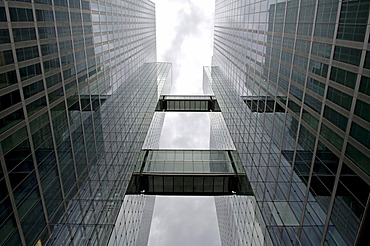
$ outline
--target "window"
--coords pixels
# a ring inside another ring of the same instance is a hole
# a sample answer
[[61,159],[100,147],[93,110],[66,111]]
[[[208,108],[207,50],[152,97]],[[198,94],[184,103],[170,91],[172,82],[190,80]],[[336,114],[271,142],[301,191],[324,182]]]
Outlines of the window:
[[68,12],[60,11],[55,11],[55,15],[56,21],[61,22],[65,22],[69,21],[69,19]]
[[31,46],[33,47],[20,48],[16,50],[17,57],[18,61],[23,61],[31,59],[38,57],[39,57],[38,49],[37,46]]
[[18,22],[23,22],[32,21],[34,20],[33,17],[32,9],[16,8],[9,8],[10,16],[11,21]]
[[332,46],[331,44],[327,44],[323,43],[313,42],[311,54],[318,56],[324,57],[326,58],[330,58]]
[[19,90],[15,90],[15,91],[8,93],[4,95],[0,96],[0,111],[4,110],[20,102],[21,100]]
[[354,2],[348,1],[342,3],[341,12],[339,21],[337,38],[346,40],[363,42],[365,37],[368,15],[369,3],[363,2]]
[[7,50],[5,51],[0,51],[0,58],[1,56],[0,62],[0,66],[8,65],[9,64],[14,63],[12,51],[11,50]]
[[41,80],[38,81],[29,85],[23,87],[23,91],[25,99],[26,98],[28,98],[40,92],[44,89],[43,81]]
[[361,55],[362,51],[358,49],[349,48],[340,46],[336,46],[335,49],[334,54],[334,58],[332,59],[343,62],[357,66],[359,66],[360,62]]
[[36,10],[36,15],[37,21],[54,21],[53,12],[48,10],[38,10],[40,9]]
[[0,89],[7,86],[14,84],[18,83],[17,82],[16,72],[14,70],[12,71],[11,71],[0,74]]
[[370,132],[366,129],[359,125],[355,122],[352,122],[352,124],[350,132],[350,136],[357,140],[360,143],[366,147],[370,149]]
[[39,27],[38,30],[40,39],[50,38],[54,38],[55,36],[55,31],[54,27]]
[[356,82],[357,76],[356,74],[333,66],[331,71],[330,78],[331,80],[339,83],[346,86],[351,88],[354,89]]
[[37,75],[41,74],[41,67],[39,63],[38,63],[36,64],[35,64],[25,67],[19,69],[21,78],[22,81],[33,77]]
[[0,44],[10,43],[10,39],[8,29],[0,29]]
[[320,62],[319,61],[311,60],[309,68],[309,72],[310,71],[315,74],[319,75],[325,78],[326,78],[328,71],[328,65]]
[[370,113],[369,115],[370,109],[370,104],[367,103],[360,100],[357,100],[356,104],[355,111],[354,113],[358,116],[367,121],[370,123]]
[[14,41],[16,42],[21,41],[34,40],[36,39],[36,35],[35,28],[14,28],[13,31]]
[[345,153],[347,157],[348,157],[358,166],[362,169],[369,175],[370,175],[370,167],[369,162],[370,164],[370,159],[363,153],[359,150],[350,144],[347,144],[346,153]]
[[346,130],[348,119],[344,116],[331,108],[327,106],[325,106],[324,113],[324,117],[334,124],[336,126],[341,129],[341,130],[346,131]]
[[5,9],[4,7],[0,7],[0,22],[6,22],[7,21]]
[[50,43],[52,44],[47,44],[41,45],[41,51],[43,56],[44,56],[56,53],[58,52],[56,43]]
[[343,138],[341,137],[336,133],[324,124],[322,124],[321,132],[320,133],[322,137],[323,137],[336,148],[337,148],[340,152],[343,144]]
[[307,83],[307,88],[319,95],[322,96],[324,95],[325,84],[322,83],[312,78],[308,78]]
[[345,93],[331,87],[328,88],[327,99],[328,99],[338,105],[345,109],[350,110],[350,109],[352,102],[352,96],[348,95]]
[[362,75],[359,89],[360,93],[361,92],[370,96],[370,78],[363,76]]

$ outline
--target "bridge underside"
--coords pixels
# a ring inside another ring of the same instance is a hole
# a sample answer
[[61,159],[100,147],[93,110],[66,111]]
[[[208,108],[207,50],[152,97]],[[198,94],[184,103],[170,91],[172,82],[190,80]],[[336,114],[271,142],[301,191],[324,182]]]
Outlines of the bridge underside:
[[176,195],[207,196],[230,195],[234,194],[243,195],[253,195],[252,189],[236,152],[232,150],[143,150],[142,153],[140,164],[133,173],[126,194],[170,195]]
[[160,195],[203,196],[207,196],[230,195],[234,194],[243,195],[254,195],[245,176],[241,175],[218,174],[216,175],[188,174],[171,174],[165,173],[161,174],[157,173],[134,173],[132,177],[126,194],[139,194],[143,193],[149,195]]

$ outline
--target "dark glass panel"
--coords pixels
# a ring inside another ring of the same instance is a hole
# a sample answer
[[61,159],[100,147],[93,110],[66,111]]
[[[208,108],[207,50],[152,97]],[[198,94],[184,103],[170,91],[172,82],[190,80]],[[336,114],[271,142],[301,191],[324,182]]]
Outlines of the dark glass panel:
[[4,132],[24,119],[23,109],[20,109],[0,119],[0,133]]
[[365,1],[361,2],[362,1],[350,1],[346,2],[343,2],[341,8],[341,12],[339,20],[338,31],[337,38],[346,40],[362,42],[364,41],[366,30],[368,15],[369,3]]
[[315,74],[319,75],[325,78],[326,78],[328,71],[328,65],[320,62],[319,61],[311,60],[310,63],[309,67],[309,71],[310,71]]
[[325,86],[326,85],[312,78],[308,78],[306,87],[317,94],[321,96],[325,95],[324,94]]
[[31,65],[25,67],[19,69],[21,80],[26,80],[33,77],[41,74],[41,67],[39,63]]
[[304,103],[314,110],[318,113],[320,113],[321,112],[322,102],[313,97],[307,93],[306,92],[305,97]]
[[5,154],[10,150],[12,149],[21,142],[27,138],[27,132],[25,127],[23,127],[5,139],[1,142],[3,151],[4,155]]
[[356,102],[355,113],[356,115],[369,122],[370,124],[370,104],[369,104],[358,99]]
[[32,46],[30,47],[20,48],[16,49],[16,52],[18,61],[23,61],[31,59],[38,57],[39,57],[38,47],[36,46]]
[[370,134],[369,130],[364,128],[356,123],[357,122],[352,122],[351,131],[350,130],[350,135],[360,143],[370,149]]
[[10,43],[10,38],[8,29],[0,29],[0,44]]
[[312,129],[317,130],[318,124],[318,120],[317,118],[313,116],[305,110],[303,110],[302,118]]
[[11,21],[16,22],[29,22],[33,21],[33,16],[32,9],[18,8],[9,8],[10,17]]
[[345,93],[331,87],[329,87],[328,90],[327,95],[327,99],[328,99],[338,105],[346,109],[346,110],[350,110],[350,109],[352,102],[352,97],[349,95]]
[[21,100],[19,90],[15,90],[15,91],[8,93],[4,95],[0,96],[0,112],[5,109],[10,107],[20,102]]
[[6,87],[10,85],[15,84],[18,82],[15,70],[11,71],[0,74],[0,89],[4,87]]
[[324,124],[322,124],[320,135],[326,139],[329,142],[336,148],[337,148],[340,152],[343,144],[343,138],[341,137],[335,132]]
[[25,99],[26,98],[28,98],[44,90],[43,80],[39,80],[34,83],[31,84],[23,87],[23,91]]
[[39,37],[41,39],[50,38],[54,38],[55,36],[55,28],[53,27],[38,27]]
[[37,21],[54,21],[53,12],[48,10],[41,10],[37,9],[36,11],[36,15]]
[[11,50],[8,50],[4,51],[0,51],[0,66],[8,65],[9,64],[14,63],[12,51]]
[[46,4],[51,5],[52,4],[52,0],[34,0],[35,3]]
[[13,28],[13,33],[14,41],[17,42],[31,40],[35,40],[36,38],[36,33],[35,28],[31,27],[32,28]]
[[330,78],[331,80],[339,83],[346,86],[351,88],[354,89],[356,82],[357,76],[356,74],[333,66],[331,71]]
[[51,76],[46,78],[46,83],[48,88],[49,88],[59,83],[61,83],[62,80],[61,75],[62,74],[59,73],[55,74]]
[[324,117],[334,124],[334,125],[338,127],[345,132],[346,130],[348,119],[344,116],[338,112],[334,110],[328,106],[325,106],[324,113]]
[[315,28],[314,35],[316,36],[332,38],[334,34],[336,18],[338,7],[338,1],[318,0],[317,14]]
[[370,158],[364,153],[363,153],[359,150],[350,144],[348,142],[347,146],[346,153],[345,153],[348,158],[352,160],[355,164],[367,173],[367,175],[370,175],[370,167],[369,162],[370,164]]
[[[365,215],[365,209],[370,189],[369,185],[365,182],[344,163],[343,164],[337,190],[334,201],[333,209],[330,220],[333,222],[336,228],[347,244],[354,245],[356,241],[356,239],[361,222]],[[335,238],[337,235],[329,230],[329,234]]]
[[[19,144],[13,149],[6,154],[5,153],[4,157],[8,171],[8,172],[12,173],[12,176],[10,180],[13,188],[15,188],[29,173],[29,172],[33,170],[33,165],[31,156],[31,151],[28,138]],[[16,176],[19,175],[19,177]]]
[[44,96],[40,98],[31,103],[30,103],[26,106],[28,114],[28,116],[32,115],[33,114],[41,109],[46,106],[46,101],[45,96]]
[[343,62],[357,66],[359,66],[361,57],[362,50],[345,47],[337,46],[335,48],[334,55],[333,59],[339,61]]
[[44,61],[43,64],[45,72],[47,72],[53,69],[61,67],[60,66],[59,58],[56,58],[48,61]]
[[7,22],[6,14],[5,9],[4,7],[0,7],[0,22]]

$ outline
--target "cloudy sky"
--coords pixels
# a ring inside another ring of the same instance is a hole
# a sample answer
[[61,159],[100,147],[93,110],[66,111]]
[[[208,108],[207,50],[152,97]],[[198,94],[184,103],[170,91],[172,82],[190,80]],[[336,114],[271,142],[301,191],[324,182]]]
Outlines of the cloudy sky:
[[217,219],[215,215],[215,206],[213,201],[213,197],[163,197],[157,196],[156,201],[150,234],[149,242],[148,246],[203,246],[207,245],[214,246],[221,246],[218,231]]
[[203,66],[209,66],[211,61],[213,42],[213,30],[214,0],[154,0],[156,7],[157,47],[158,61],[171,62],[173,71],[173,84],[172,93],[179,94],[201,94],[202,90],[202,72]]
[[[213,37],[213,26],[214,0],[151,0],[156,3],[157,47],[158,61],[171,62],[173,71],[172,86],[172,94],[190,95],[202,94],[202,75],[203,67],[211,64]],[[220,240],[213,197],[165,197],[157,196],[148,246],[185,246],[221,245]],[[187,148],[204,149],[209,147],[209,118],[207,114],[195,113],[167,113],[164,123],[161,144],[161,148]]]
[[208,113],[194,112],[183,112],[179,113],[175,112],[167,112],[164,120],[160,142],[160,148],[165,149],[209,149],[210,121]]

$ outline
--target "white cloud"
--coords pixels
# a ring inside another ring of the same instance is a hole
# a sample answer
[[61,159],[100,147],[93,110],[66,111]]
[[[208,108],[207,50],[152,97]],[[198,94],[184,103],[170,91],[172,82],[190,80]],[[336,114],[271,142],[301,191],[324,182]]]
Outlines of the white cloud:
[[209,245],[216,246],[220,245],[220,237],[218,231],[218,227],[216,219],[216,212],[213,197],[163,197],[157,196],[148,245],[153,246],[186,246],[190,245],[195,246],[200,246]]
[[213,37],[213,30],[214,0],[204,0],[200,1],[192,0],[155,0],[157,17],[156,16],[157,25],[157,45],[158,61],[171,62],[173,71],[173,81],[172,93],[177,94],[202,94],[202,67],[211,64]]
[[160,143],[160,148],[165,149],[209,149],[210,122],[208,113],[203,113],[167,112],[165,118],[162,130],[161,138]]

